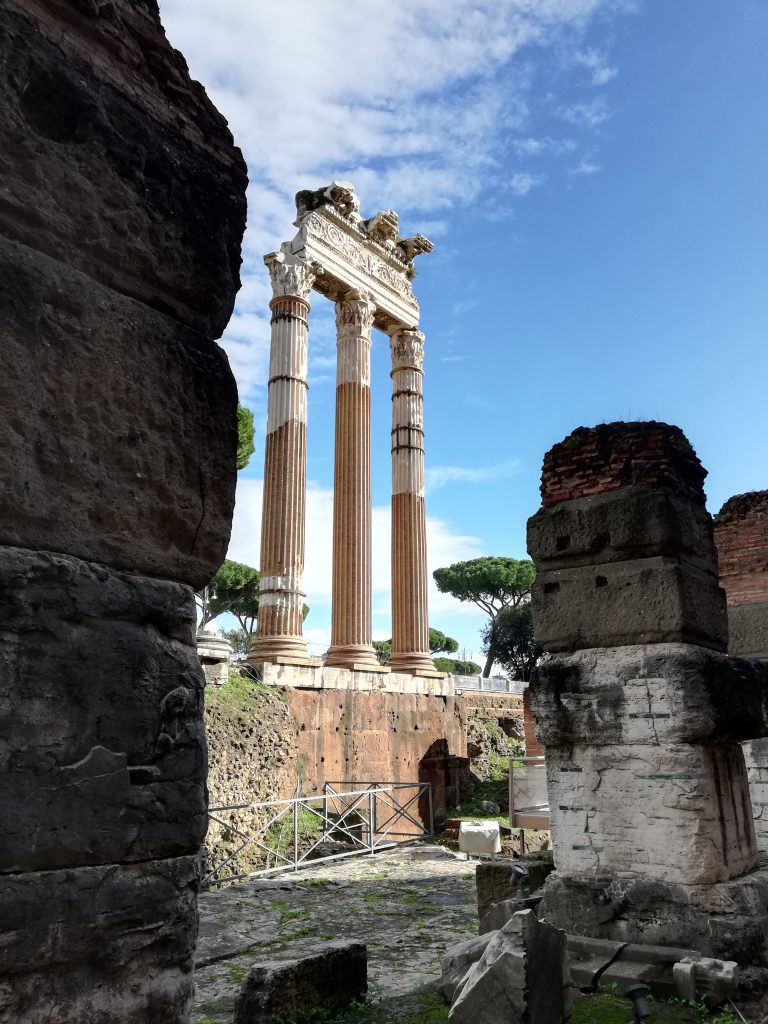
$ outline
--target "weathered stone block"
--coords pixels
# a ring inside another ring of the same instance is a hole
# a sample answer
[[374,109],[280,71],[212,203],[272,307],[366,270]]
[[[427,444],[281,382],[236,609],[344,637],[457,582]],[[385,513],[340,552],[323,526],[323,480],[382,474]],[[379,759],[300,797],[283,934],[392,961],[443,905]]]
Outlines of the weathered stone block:
[[678,557],[706,571],[715,572],[717,564],[711,517],[702,503],[680,495],[669,489],[641,484],[566,501],[540,510],[527,521],[527,547],[539,571],[586,565],[593,565],[658,556]]
[[0,543],[65,552],[88,560],[187,583],[196,588],[207,582],[222,562],[229,539],[235,487],[236,388],[225,354],[215,343],[159,312],[94,284],[90,279],[20,245],[0,239],[0,318],[3,324],[3,367],[0,394],[6,428],[3,436],[4,484],[0,498]]
[[764,946],[768,925],[768,868],[761,869],[721,884],[684,885],[661,879],[653,879],[630,873],[571,874],[557,869],[547,880],[539,913],[549,922],[573,934],[644,945],[675,946],[725,960],[735,960],[744,967],[752,965],[765,968]]
[[728,604],[728,618],[729,640],[728,650],[730,654],[750,658],[768,659],[768,600],[745,604]]
[[0,718],[7,723],[0,736],[0,871],[12,872],[121,861],[139,861],[194,853],[199,847],[206,829],[206,754],[202,715],[203,676],[194,645],[195,608],[192,592],[184,586],[117,572],[62,555],[0,547],[0,604],[3,614],[0,654]]
[[0,957],[3,967],[0,983],[0,1021],[4,1024],[129,1024],[186,1024],[193,990],[193,958],[197,930],[196,899],[199,866],[195,856],[125,865],[114,864],[57,871],[0,875]]
[[682,644],[657,644],[607,648],[592,648],[567,655],[545,655],[537,666],[534,680],[527,690],[540,739],[547,747],[588,740],[590,747],[621,744],[649,744],[716,741],[731,742],[768,734],[768,663],[735,658],[697,646]]
[[364,943],[338,940],[324,943],[322,947],[302,956],[267,961],[253,966],[244,980],[235,1005],[235,1024],[271,1024],[279,1019],[299,1023],[310,1018],[310,1013],[319,1009],[334,1014],[367,993],[367,950]]
[[217,112],[198,83],[190,81],[184,59],[166,40],[154,2],[66,3],[49,0],[34,5],[8,0],[0,14],[0,176],[3,181],[0,233],[33,247],[98,281],[214,338],[220,335],[232,311],[234,295],[239,285],[240,244],[245,224],[246,168],[222,115]]
[[523,864],[529,875],[524,879],[526,894],[539,889],[553,868],[551,855],[522,857],[515,861],[506,859],[493,862],[479,862],[476,867],[476,885],[478,918],[482,919],[494,904],[521,896],[520,877],[511,869],[514,863]]
[[547,773],[556,872],[579,873],[633,872],[651,879],[697,885],[726,881],[756,867],[757,856],[746,772],[741,746],[737,744],[707,745],[680,744],[630,745],[625,743],[614,746],[547,747]]
[[438,986],[441,993],[448,1003],[452,1002],[457,991],[463,983],[472,966],[479,961],[493,937],[492,932],[473,937],[448,949],[441,963],[441,976]]
[[537,920],[536,915],[530,910],[517,913],[500,931],[494,933],[482,956],[470,969],[457,991],[449,1015],[449,1024],[515,1024],[525,1021],[534,1021],[538,1024],[560,1024],[567,1016],[570,1008],[569,989],[570,978],[567,965],[565,933],[546,922]]
[[532,590],[532,607],[537,641],[545,650],[553,653],[587,648],[682,641],[722,650],[727,648],[728,632],[725,595],[714,576],[676,559],[658,557],[541,572],[537,577]]

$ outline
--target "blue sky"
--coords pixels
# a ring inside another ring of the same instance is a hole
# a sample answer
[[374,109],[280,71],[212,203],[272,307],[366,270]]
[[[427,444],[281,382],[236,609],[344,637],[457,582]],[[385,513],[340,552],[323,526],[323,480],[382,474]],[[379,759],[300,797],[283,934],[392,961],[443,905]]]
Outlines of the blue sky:
[[[238,0],[166,0],[160,4],[169,37],[227,117],[248,161],[251,178],[243,283],[236,314],[223,338],[245,403],[255,411],[258,452],[240,480],[230,557],[257,565],[270,287],[260,257],[292,235],[293,192],[341,177],[355,182],[366,217],[383,207],[397,209],[404,233],[423,229],[436,243],[436,253],[418,258],[416,283],[426,340],[425,382],[430,560],[432,567],[484,553],[525,557],[525,521],[536,509],[543,452],[577,426],[618,419],[662,419],[682,426],[710,474],[705,487],[714,513],[731,494],[768,486],[768,356],[768,4],[763,0],[364,0],[342,5],[321,0],[295,0],[289,7]],[[317,654],[328,640],[333,451],[334,333],[331,305],[317,295],[311,322],[307,544],[308,636]],[[387,338],[376,333],[373,347],[374,623],[376,637],[389,636],[388,547],[390,389]],[[477,653],[483,615],[433,592],[430,621]]]

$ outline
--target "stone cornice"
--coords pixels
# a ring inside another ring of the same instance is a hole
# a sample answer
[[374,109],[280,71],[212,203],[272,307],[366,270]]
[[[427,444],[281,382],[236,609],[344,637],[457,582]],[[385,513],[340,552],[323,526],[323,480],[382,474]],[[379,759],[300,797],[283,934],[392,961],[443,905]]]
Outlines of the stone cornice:
[[377,241],[367,233],[363,225],[328,205],[308,213],[300,222],[298,233],[292,241],[283,245],[283,253],[300,257],[307,263],[317,262],[323,270],[315,277],[314,288],[333,301],[341,300],[351,289],[372,294],[376,307],[375,326],[389,333],[403,327],[415,328],[419,320],[419,307],[408,276],[409,265],[398,250]]

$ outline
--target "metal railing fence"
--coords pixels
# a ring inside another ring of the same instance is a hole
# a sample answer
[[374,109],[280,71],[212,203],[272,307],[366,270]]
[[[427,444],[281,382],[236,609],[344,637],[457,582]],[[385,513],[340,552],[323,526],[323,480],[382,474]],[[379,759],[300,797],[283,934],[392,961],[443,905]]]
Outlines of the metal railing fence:
[[[322,794],[282,800],[220,805],[209,808],[209,821],[216,823],[239,842],[239,846],[203,875],[204,888],[248,878],[254,878],[362,854],[372,854],[420,839],[432,837],[434,828],[431,783],[414,782],[326,782]],[[264,861],[264,867],[223,876],[223,869],[234,862],[246,848],[258,851]],[[232,812],[249,812],[263,816],[263,820],[250,835],[234,821]],[[322,852],[327,845],[348,847],[337,852]],[[222,817],[230,811],[229,821]]]

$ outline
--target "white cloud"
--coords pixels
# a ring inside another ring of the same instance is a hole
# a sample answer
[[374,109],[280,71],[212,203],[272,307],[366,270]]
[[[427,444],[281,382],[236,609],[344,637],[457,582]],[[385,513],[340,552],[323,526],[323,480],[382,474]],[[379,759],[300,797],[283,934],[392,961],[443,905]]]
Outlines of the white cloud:
[[515,195],[524,196],[535,187],[541,184],[544,180],[544,176],[523,172],[519,172],[514,174],[508,183],[508,187]]
[[569,170],[569,173],[573,175],[591,175],[600,172],[603,166],[590,161],[586,156],[574,167]]
[[562,119],[575,126],[590,130],[596,129],[611,117],[607,102],[600,96],[591,100],[575,103],[570,105],[562,106],[558,109],[558,114]]
[[591,74],[591,84],[595,86],[601,86],[606,84],[617,76],[619,70],[608,63],[607,55],[602,51],[595,49],[588,49],[581,51],[577,51],[574,55],[574,63],[588,70]]
[[513,459],[497,465],[473,467],[448,466],[428,467],[425,472],[425,482],[427,492],[432,491],[449,483],[458,482],[465,484],[485,483],[492,480],[505,479],[515,475],[521,470],[518,460]]
[[[342,7],[331,0],[293,0],[289,8],[257,0],[161,0],[162,16],[170,41],[184,53],[191,70],[226,117],[249,165],[249,226],[244,245],[244,284],[237,303],[238,315],[224,339],[244,400],[266,379],[268,284],[261,257],[291,235],[295,192],[342,176],[356,183],[366,214],[389,206],[400,211],[403,228],[439,236],[450,234],[454,209],[482,201],[479,212],[492,219],[508,218],[510,211],[488,194],[507,179],[504,167],[518,137],[529,132],[537,113],[535,78],[536,54],[550,47],[580,55],[598,75],[604,55],[583,46],[586,31],[597,11],[616,8],[616,0],[410,0],[407,4],[360,0]],[[542,138],[539,149],[553,158],[563,157],[570,142]],[[562,107],[576,125],[591,127],[600,113],[578,114],[579,104]]]

